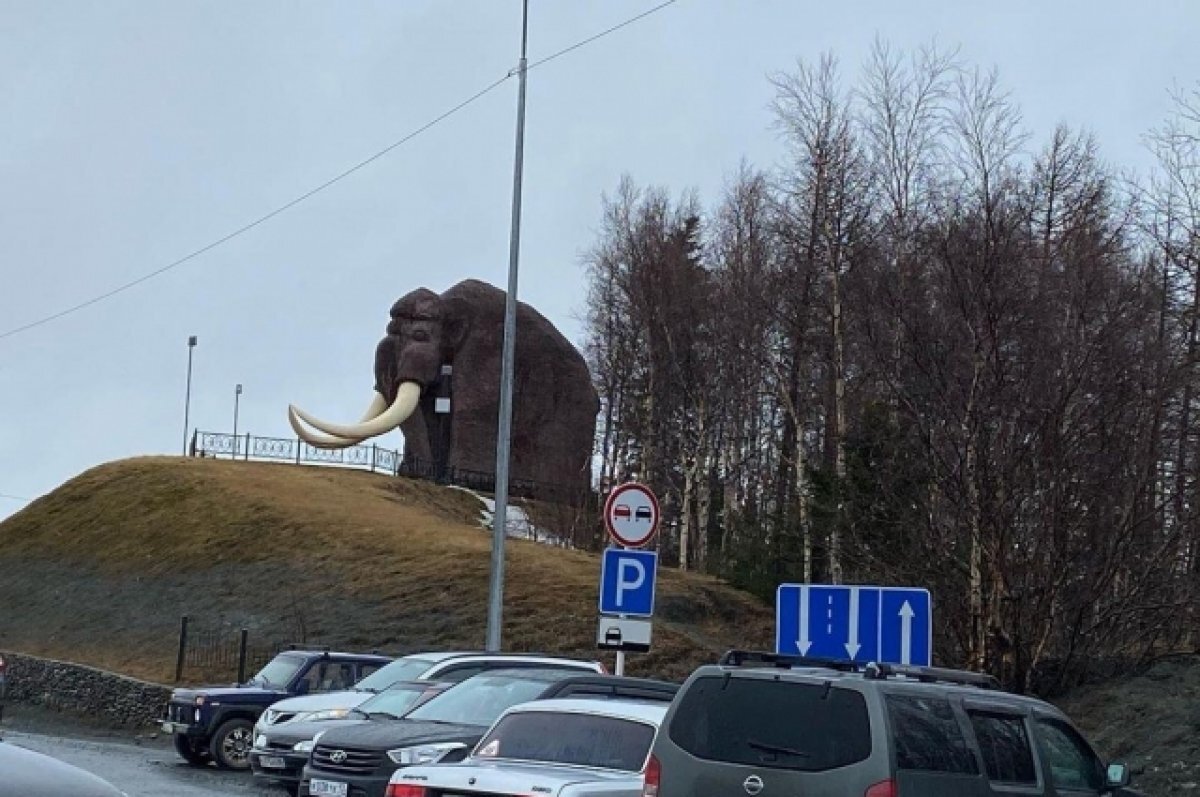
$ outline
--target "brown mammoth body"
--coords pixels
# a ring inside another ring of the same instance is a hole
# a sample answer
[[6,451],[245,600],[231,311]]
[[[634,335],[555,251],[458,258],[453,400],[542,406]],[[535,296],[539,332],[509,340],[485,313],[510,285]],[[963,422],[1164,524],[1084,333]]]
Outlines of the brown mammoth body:
[[[324,447],[345,447],[399,426],[405,438],[404,463],[405,470],[442,474],[473,472],[491,475],[495,469],[505,302],[505,292],[479,280],[466,280],[439,294],[423,288],[411,292],[392,305],[386,336],[377,344],[375,356],[375,398],[360,424],[339,425],[322,422],[291,406],[288,417],[298,434],[312,444]],[[583,357],[542,314],[518,301],[511,448],[511,477],[514,482],[531,483],[537,492],[586,489],[590,482],[590,461],[599,402]],[[302,420],[326,434],[315,434],[302,427]]]

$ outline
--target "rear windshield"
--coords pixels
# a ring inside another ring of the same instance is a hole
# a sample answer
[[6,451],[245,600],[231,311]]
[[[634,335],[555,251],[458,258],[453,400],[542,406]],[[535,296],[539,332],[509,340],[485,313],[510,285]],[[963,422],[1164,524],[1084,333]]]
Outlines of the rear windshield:
[[477,756],[593,767],[632,772],[641,772],[653,740],[655,728],[642,722],[602,716],[556,712],[529,711],[511,714],[504,718],[480,744]]
[[697,679],[683,694],[668,731],[671,741],[698,758],[744,765],[819,772],[865,760],[871,753],[870,725],[865,701],[859,693],[840,687],[761,679],[706,676]]

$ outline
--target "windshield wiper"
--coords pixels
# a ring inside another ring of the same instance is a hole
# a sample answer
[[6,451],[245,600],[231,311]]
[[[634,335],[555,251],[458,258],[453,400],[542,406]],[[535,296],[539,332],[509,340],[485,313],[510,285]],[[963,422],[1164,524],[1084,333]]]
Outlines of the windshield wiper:
[[397,720],[401,718],[397,715],[388,712],[379,711],[375,712],[359,712],[367,714],[365,715],[372,719],[380,717]]
[[749,747],[766,752],[788,755],[793,757],[808,758],[812,757],[812,753],[792,748],[762,742],[754,739],[751,739],[746,741]]

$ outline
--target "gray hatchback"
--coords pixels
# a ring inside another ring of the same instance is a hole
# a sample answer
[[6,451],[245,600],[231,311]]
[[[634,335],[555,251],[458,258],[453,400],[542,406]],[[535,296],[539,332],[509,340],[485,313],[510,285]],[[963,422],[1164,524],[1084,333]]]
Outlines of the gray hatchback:
[[1004,692],[991,676],[956,670],[817,660],[766,653],[729,651],[717,665],[702,666],[687,678],[665,718],[646,771],[647,797],[691,797],[701,795],[764,797],[941,797],[1138,795],[1128,788],[1130,770],[1123,764],[1106,765],[1066,715],[1045,701]]

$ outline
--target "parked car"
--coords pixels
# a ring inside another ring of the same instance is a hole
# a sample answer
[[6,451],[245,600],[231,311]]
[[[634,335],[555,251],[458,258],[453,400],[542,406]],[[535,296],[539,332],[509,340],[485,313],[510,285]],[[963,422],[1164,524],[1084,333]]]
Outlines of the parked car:
[[646,793],[664,797],[690,797],[695,794],[802,794],[806,797],[919,795],[923,797],[982,797],[999,793],[1069,797],[1138,794],[1129,788],[1130,770],[1123,764],[1105,765],[1081,733],[1060,710],[1043,701],[1002,691],[992,676],[939,668],[827,661],[731,650],[717,665],[702,666],[689,676],[664,720],[646,770]]
[[391,775],[402,766],[461,761],[503,712],[516,704],[534,700],[586,695],[598,698],[638,699],[666,704],[677,694],[678,684],[657,680],[606,675],[578,675],[563,667],[537,670],[498,670],[478,674],[410,711],[401,721],[374,721],[322,731],[316,738],[311,756],[303,771],[299,794],[324,797],[384,797]]
[[128,797],[125,793],[99,777],[80,768],[44,754],[7,742],[0,740],[0,797],[83,797]]
[[288,696],[344,689],[393,660],[383,655],[309,650],[291,650],[278,654],[245,684],[174,689],[160,724],[164,731],[172,736],[176,752],[190,764],[201,767],[214,760],[219,767],[236,770],[248,770],[254,723],[267,707]]
[[533,654],[462,652],[428,652],[404,656],[396,659],[346,690],[280,700],[264,712],[254,727],[256,736],[270,728],[281,724],[346,718],[351,709],[397,682],[417,680],[447,682],[458,682],[487,670],[503,668],[558,666],[600,673],[606,672],[603,664],[597,661]]
[[508,708],[461,764],[440,764],[399,769],[390,777],[387,797],[428,797],[432,794],[484,793],[490,797],[519,797],[535,794],[571,797],[643,797],[645,768],[654,738],[668,708],[666,703],[578,698],[538,700]]
[[251,770],[256,779],[285,785],[294,791],[298,788],[302,771],[312,750],[314,738],[323,731],[335,727],[358,724],[371,720],[399,720],[407,712],[455,684],[447,682],[413,680],[396,683],[377,693],[371,693],[368,699],[339,718],[320,718],[307,721],[296,721],[278,724],[256,731],[253,747],[250,752]]

